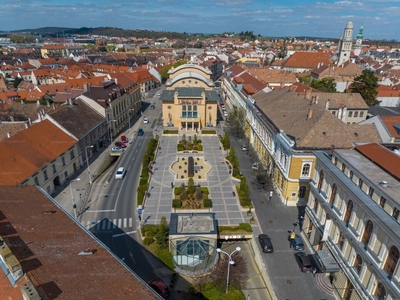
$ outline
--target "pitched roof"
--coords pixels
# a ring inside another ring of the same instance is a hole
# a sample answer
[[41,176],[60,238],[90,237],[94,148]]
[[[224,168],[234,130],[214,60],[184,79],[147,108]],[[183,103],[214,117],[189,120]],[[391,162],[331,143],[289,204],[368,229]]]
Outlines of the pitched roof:
[[319,64],[324,63],[322,64],[327,65],[331,63],[329,59],[330,58],[330,54],[329,53],[319,52],[303,52],[299,51],[294,53],[283,63],[283,67],[288,68],[306,68],[311,69],[316,68]]
[[[286,88],[284,88],[267,93],[261,92],[252,97],[256,102],[256,106],[279,130],[284,130],[285,134],[293,138],[297,148],[311,148],[315,149],[322,148],[351,148],[355,142],[379,142],[381,141],[374,125],[370,124],[363,125],[355,124],[346,124],[326,110],[324,101],[320,101],[311,105],[309,100],[302,94],[293,92]],[[326,93],[317,93],[320,95]]]
[[[0,230],[4,239],[12,252],[18,259],[27,276],[37,289],[42,299],[158,299],[138,277],[133,274],[110,252],[100,244],[92,234],[81,227],[57,205],[35,186],[20,186],[18,187],[0,187],[0,195],[2,219],[0,223]],[[83,252],[92,255],[78,255]],[[10,225],[13,230],[9,230]]]
[[[49,114],[50,117],[64,128],[78,139],[80,139],[88,133],[92,129],[96,126],[105,121],[105,119],[89,106],[82,101],[79,98],[73,102],[73,105],[66,104],[59,107],[54,111],[50,111]],[[75,120],[72,123],[71,120]]]
[[0,152],[2,155],[0,162],[0,170],[7,170],[7,172],[0,172],[0,186],[6,186],[15,185],[21,182],[46,165],[76,144],[77,141],[68,135],[55,125],[48,120],[45,120],[41,122],[33,125],[27,129],[20,132],[1,142],[0,143]]
[[400,180],[400,156],[396,155],[396,154],[385,147],[379,144],[375,143],[361,145],[354,148],[366,157],[373,162]]
[[381,119],[384,124],[388,130],[391,136],[395,138],[399,138],[400,136],[400,116],[380,116]]

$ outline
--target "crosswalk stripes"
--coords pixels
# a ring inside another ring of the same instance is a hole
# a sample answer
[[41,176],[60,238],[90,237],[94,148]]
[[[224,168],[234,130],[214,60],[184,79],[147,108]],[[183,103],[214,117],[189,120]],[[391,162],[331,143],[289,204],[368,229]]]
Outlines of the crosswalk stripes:
[[96,231],[110,230],[112,229],[121,228],[119,229],[128,228],[132,228],[133,226],[133,218],[120,218],[118,219],[114,219],[112,220],[106,219],[94,221],[86,221],[82,222],[88,230],[89,229],[94,227]]

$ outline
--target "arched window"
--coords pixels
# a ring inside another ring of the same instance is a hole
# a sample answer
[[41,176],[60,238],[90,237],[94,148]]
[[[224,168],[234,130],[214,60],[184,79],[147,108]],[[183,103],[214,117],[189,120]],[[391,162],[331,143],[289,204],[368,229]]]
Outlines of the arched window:
[[326,221],[331,219],[331,218],[330,214],[326,214],[324,225],[325,226],[326,225]]
[[299,198],[304,198],[305,196],[306,190],[306,186],[301,186],[299,189]]
[[361,257],[358,253],[354,262],[354,266],[356,271],[357,271],[357,274],[360,274],[363,262]]
[[392,246],[388,254],[385,265],[384,270],[388,275],[390,277],[392,277],[393,274],[397,264],[399,260],[399,251],[397,247],[393,246]]
[[362,239],[362,243],[363,243],[366,248],[370,240],[373,229],[373,225],[372,221],[368,220],[365,227],[364,233]]
[[384,287],[382,283],[378,283],[375,293],[375,299],[380,300],[384,300],[386,297],[386,292]]
[[321,170],[319,176],[318,189],[321,189],[324,177],[324,173],[323,170]]
[[306,163],[308,164],[305,164],[303,165],[302,174],[303,177],[308,177],[310,172],[310,164]]
[[353,201],[351,200],[349,200],[347,206],[346,212],[344,217],[344,221],[347,227],[349,224],[351,215],[353,207]]
[[335,198],[337,189],[337,185],[335,184],[333,184],[332,190],[329,201],[330,205],[331,203],[332,205]]

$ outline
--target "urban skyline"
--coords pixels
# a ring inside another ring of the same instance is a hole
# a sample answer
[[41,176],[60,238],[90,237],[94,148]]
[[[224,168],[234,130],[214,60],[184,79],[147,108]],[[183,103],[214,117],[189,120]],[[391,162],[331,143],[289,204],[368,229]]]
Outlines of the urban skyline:
[[400,26],[400,21],[397,16],[400,11],[400,2],[396,0],[370,1],[357,2],[347,1],[334,1],[330,0],[323,2],[306,0],[300,4],[291,0],[282,5],[279,1],[248,0],[188,0],[183,2],[176,0],[151,0],[144,2],[133,0],[118,0],[114,2],[99,0],[94,2],[78,0],[62,0],[50,4],[43,0],[32,0],[28,2],[22,1],[15,1],[11,3],[1,2],[3,15],[0,21],[0,31],[9,31],[33,28],[50,27],[67,27],[71,28],[92,27],[113,27],[125,29],[142,29],[158,31],[197,33],[209,34],[213,33],[251,31],[256,35],[271,37],[290,36],[305,36],[325,38],[339,38],[343,33],[343,25],[350,20],[354,23],[353,39],[357,33],[360,26],[364,25],[364,38],[369,39],[400,40],[396,29]]

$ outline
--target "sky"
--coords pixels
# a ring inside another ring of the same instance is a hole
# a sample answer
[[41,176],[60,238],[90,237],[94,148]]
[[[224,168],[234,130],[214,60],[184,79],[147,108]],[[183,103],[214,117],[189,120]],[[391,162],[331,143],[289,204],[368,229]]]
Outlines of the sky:
[[125,29],[143,29],[147,30],[209,34],[214,33],[252,31],[254,35],[260,35],[265,37],[302,36],[333,38],[340,38],[343,34],[344,28],[350,20],[354,23],[353,39],[357,35],[361,24],[364,28],[364,38],[373,39],[400,40],[399,32],[400,24],[400,0],[325,1],[301,0],[270,1],[266,0],[11,0],[0,0],[0,31],[8,31],[26,29],[34,29],[44,27],[66,27],[70,28],[93,27],[113,27]]

